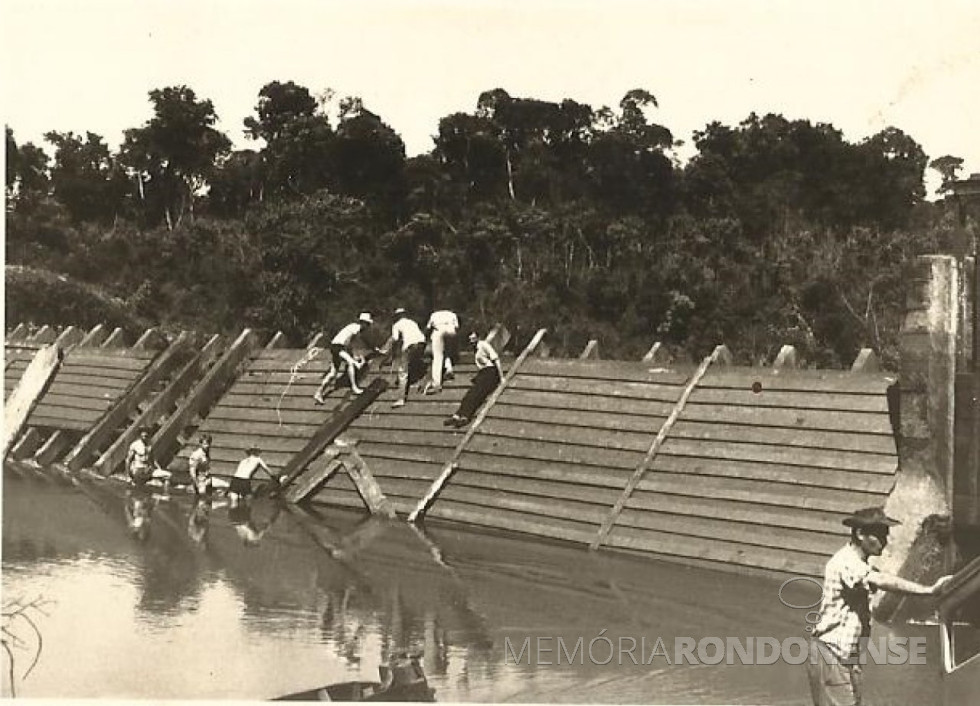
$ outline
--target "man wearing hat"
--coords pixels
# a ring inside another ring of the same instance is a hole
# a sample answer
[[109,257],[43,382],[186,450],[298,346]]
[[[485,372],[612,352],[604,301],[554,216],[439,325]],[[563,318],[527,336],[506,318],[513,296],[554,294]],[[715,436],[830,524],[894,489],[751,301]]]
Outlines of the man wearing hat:
[[319,387],[313,396],[317,404],[325,404],[324,396],[330,387],[340,376],[344,368],[346,368],[352,392],[357,396],[364,391],[358,386],[356,378],[358,370],[362,364],[357,361],[353,355],[351,349],[352,341],[366,328],[374,324],[371,314],[365,311],[359,315],[358,320],[345,326],[335,335],[330,344],[331,364]]
[[400,397],[393,403],[392,407],[400,407],[405,405],[409,388],[414,383],[422,379],[425,373],[424,357],[426,337],[417,323],[407,316],[406,309],[399,307],[394,310],[394,321],[389,339],[379,351],[386,355],[394,343],[401,343],[398,377]]
[[851,540],[826,563],[819,618],[812,635],[810,659],[806,663],[814,706],[861,705],[861,673],[860,660],[863,641],[870,637],[871,623],[870,594],[878,589],[916,595],[934,595],[950,577],[945,575],[929,587],[875,569],[868,564],[869,557],[881,555],[888,541],[889,528],[901,522],[887,516],[881,507],[860,509],[842,521],[851,529]]

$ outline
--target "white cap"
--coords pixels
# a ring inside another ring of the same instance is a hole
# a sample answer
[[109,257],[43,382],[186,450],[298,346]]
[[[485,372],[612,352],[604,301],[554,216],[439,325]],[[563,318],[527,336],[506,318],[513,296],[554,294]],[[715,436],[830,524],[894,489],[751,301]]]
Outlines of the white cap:
[[373,320],[371,314],[367,312],[362,312],[359,316],[359,321],[363,323],[369,324],[373,324]]

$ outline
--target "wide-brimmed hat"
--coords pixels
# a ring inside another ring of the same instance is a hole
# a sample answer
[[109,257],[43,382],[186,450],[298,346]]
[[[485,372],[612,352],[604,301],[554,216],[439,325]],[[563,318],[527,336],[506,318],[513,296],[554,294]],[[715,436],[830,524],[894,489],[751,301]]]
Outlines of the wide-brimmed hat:
[[359,315],[358,319],[360,322],[368,324],[373,324],[373,319],[370,313],[366,312],[363,312]]
[[403,307],[398,307],[394,310],[393,315],[396,317],[398,317],[406,314],[406,309]]
[[864,528],[889,527],[901,524],[899,520],[887,516],[882,507],[871,507],[858,510],[842,521],[843,525],[853,528]]

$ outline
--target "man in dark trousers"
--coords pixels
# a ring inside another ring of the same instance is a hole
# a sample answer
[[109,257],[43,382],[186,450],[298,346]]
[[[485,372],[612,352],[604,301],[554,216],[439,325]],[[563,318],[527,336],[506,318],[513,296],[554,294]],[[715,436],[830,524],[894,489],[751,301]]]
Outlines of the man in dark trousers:
[[870,594],[878,589],[916,595],[935,595],[950,577],[945,575],[929,587],[874,569],[868,562],[869,557],[880,556],[888,540],[889,528],[900,523],[886,515],[882,507],[860,509],[844,520],[843,524],[851,528],[851,540],[826,563],[819,619],[812,634],[810,658],[807,662],[807,670],[814,706],[859,706],[861,702],[861,652],[871,631]]
[[490,343],[473,332],[468,337],[475,350],[474,361],[478,370],[472,381],[471,386],[463,398],[457,411],[449,418],[444,421],[445,426],[461,427],[467,424],[487,398],[500,383],[503,375],[498,355]]
[[425,373],[424,355],[425,349],[425,336],[416,322],[409,318],[405,309],[400,307],[394,311],[394,321],[389,339],[379,351],[383,354],[388,354],[394,344],[400,347],[399,358],[398,382],[400,394],[399,398],[393,403],[392,407],[400,407],[405,405],[410,386],[422,379]]

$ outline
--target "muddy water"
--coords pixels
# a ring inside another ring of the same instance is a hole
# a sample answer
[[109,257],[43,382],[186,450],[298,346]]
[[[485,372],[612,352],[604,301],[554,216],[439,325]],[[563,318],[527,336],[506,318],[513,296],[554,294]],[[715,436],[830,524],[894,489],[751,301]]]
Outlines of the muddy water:
[[[15,686],[20,697],[263,699],[344,680],[375,680],[383,656],[396,649],[418,650],[438,701],[809,704],[803,667],[784,664],[674,664],[675,637],[775,637],[804,636],[805,610],[786,607],[778,599],[780,579],[741,576],[623,556],[593,555],[581,549],[430,526],[424,535],[402,524],[366,521],[359,515],[323,509],[315,516],[282,509],[267,501],[256,502],[247,518],[222,506],[196,508],[188,497],[133,499],[118,485],[88,483],[75,487],[6,475],[3,490],[3,601],[43,599],[45,615],[35,615],[44,640],[39,660],[27,679],[21,679],[36,646],[24,625],[17,628],[24,642],[15,652]],[[896,632],[929,638],[926,666],[867,666],[867,692],[872,703],[926,704],[938,693],[938,664],[933,630],[924,626]],[[798,582],[782,594],[793,605],[813,602],[817,588]],[[597,641],[590,659],[589,642],[600,635],[613,641],[615,653]],[[132,516],[144,516],[144,530],[132,531]],[[659,638],[666,649],[647,663]],[[528,637],[529,648],[518,665],[514,661]],[[584,648],[567,663],[580,637]]]

